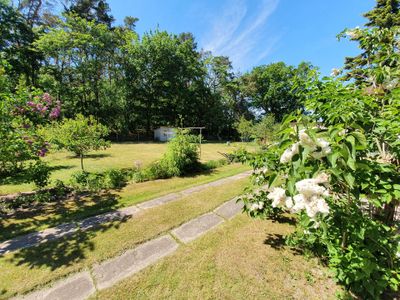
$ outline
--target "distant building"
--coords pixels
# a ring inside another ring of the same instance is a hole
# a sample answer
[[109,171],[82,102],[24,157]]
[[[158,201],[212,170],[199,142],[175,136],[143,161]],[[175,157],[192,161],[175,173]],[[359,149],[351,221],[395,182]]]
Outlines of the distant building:
[[165,142],[175,137],[176,133],[176,128],[163,126],[154,130],[154,139],[158,141]]

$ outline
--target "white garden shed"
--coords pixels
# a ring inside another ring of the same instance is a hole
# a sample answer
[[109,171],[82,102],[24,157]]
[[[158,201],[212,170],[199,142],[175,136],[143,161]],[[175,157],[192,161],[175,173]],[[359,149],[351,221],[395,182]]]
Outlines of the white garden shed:
[[176,133],[176,128],[163,126],[154,130],[154,139],[158,141],[164,142],[168,141],[174,137],[175,137]]

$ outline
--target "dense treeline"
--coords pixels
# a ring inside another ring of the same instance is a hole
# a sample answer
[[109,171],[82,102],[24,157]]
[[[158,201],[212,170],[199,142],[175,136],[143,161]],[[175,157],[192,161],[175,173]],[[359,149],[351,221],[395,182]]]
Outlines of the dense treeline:
[[304,62],[297,67],[287,66],[283,62],[257,67],[245,74],[236,74],[228,57],[216,56],[199,49],[192,34],[188,33],[174,34],[159,30],[151,31],[139,36],[135,30],[135,25],[138,19],[134,17],[126,17],[123,25],[115,25],[108,4],[101,0],[77,0],[65,2],[59,16],[52,13],[56,10],[52,1],[24,0],[15,4],[0,0],[1,37],[0,46],[3,76],[7,76],[8,88],[13,92],[23,89],[39,89],[50,94],[63,103],[63,117],[73,117],[78,114],[91,115],[108,127],[113,136],[126,136],[138,130],[150,134],[152,129],[161,125],[206,126],[209,137],[218,138],[236,137],[235,124],[242,116],[249,120],[256,119],[265,114],[273,114],[278,121],[287,113],[300,108],[300,100],[296,89],[301,88],[301,80],[313,66]]

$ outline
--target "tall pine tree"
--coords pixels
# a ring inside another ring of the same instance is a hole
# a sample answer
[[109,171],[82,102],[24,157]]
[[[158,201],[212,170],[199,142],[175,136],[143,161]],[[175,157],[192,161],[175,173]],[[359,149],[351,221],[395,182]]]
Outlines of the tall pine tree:
[[[395,51],[396,45],[396,36],[391,29],[398,28],[400,27],[400,0],[376,0],[376,6],[371,10],[363,15],[369,20],[365,25],[365,29],[361,29],[357,28],[343,32],[341,36],[348,36],[351,40],[359,42],[359,46],[362,51],[358,56],[345,58],[345,68],[348,72],[345,77],[345,80],[354,79],[358,85],[371,80],[378,85],[382,83],[379,78],[371,78],[366,70],[368,70],[372,63],[377,58],[386,56],[384,54],[391,51]],[[370,37],[372,38],[377,35],[372,34],[373,31],[379,31],[380,39],[385,39],[386,49],[372,49],[368,46],[373,42],[370,40],[366,40],[365,34],[362,34],[362,30],[366,30],[371,33]],[[395,60],[387,60],[385,61],[381,61],[380,64],[389,68],[399,68],[399,62]],[[390,44],[392,48],[388,48]]]

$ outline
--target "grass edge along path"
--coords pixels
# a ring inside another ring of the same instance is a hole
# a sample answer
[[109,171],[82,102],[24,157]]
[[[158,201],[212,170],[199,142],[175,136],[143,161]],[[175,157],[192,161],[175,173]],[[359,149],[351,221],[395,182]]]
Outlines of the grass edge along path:
[[[243,266],[243,257],[236,257],[240,252],[238,245],[225,236],[232,233],[232,225],[239,222],[221,224],[241,211],[241,207],[233,199],[222,204],[212,212],[204,214],[171,231],[176,241],[168,234],[149,241],[119,256],[94,266],[89,272],[78,273],[56,283],[52,287],[32,293],[25,299],[32,299],[43,298],[50,295],[59,299],[71,297],[75,299],[85,299],[98,291],[97,296],[102,295],[101,299],[128,299],[134,297],[128,293],[136,292],[135,298],[142,298],[148,293],[153,295],[147,295],[148,299],[160,298],[159,292],[163,293],[162,299],[176,296],[174,289],[178,287],[179,297],[192,298],[209,298],[218,293],[218,298],[226,297],[228,293],[235,294],[243,288],[222,280],[231,280],[236,274],[226,274],[226,270],[217,276],[218,272],[216,268],[224,269],[228,267],[226,262],[219,266],[215,259],[227,256]],[[329,299],[336,287],[317,263],[317,260],[305,261],[303,257],[297,257],[283,246],[281,241],[275,238],[281,236],[273,233],[274,238],[266,240],[260,239],[263,250],[267,249],[280,257],[284,251],[284,259],[278,261],[283,264],[284,272],[280,271],[279,275],[289,272],[292,287],[284,286],[277,289],[266,286],[264,290],[255,288],[253,283],[254,290],[242,292],[242,297],[251,292],[254,299],[268,297],[276,298],[290,295],[295,298],[320,299]],[[204,284],[204,280],[216,280],[225,289],[221,294],[220,287],[216,289],[211,282]],[[205,237],[187,247],[180,242],[185,244],[197,239],[214,228],[215,230]],[[185,281],[190,281],[195,288],[195,292],[186,289],[182,290]],[[184,272],[180,274],[181,278],[170,281],[167,277],[172,278],[177,277],[178,270],[182,270],[181,264],[186,264]],[[226,255],[228,250],[218,246],[228,242],[233,255]],[[267,281],[277,282],[273,277],[277,272],[273,269]],[[138,288],[137,284],[131,283],[141,277],[145,278],[139,281],[145,287]],[[285,234],[290,232],[290,226],[279,225]],[[207,269],[200,272],[192,270],[200,265]],[[237,273],[250,270],[236,269],[237,265],[230,261],[229,265],[234,265]],[[291,260],[297,260],[301,265],[293,265]],[[177,257],[182,254],[186,257],[183,261]],[[255,278],[244,278],[250,283]],[[193,238],[189,241],[184,238],[189,236]],[[234,279],[243,279],[243,274]],[[195,280],[186,277],[196,276]],[[293,267],[296,268],[297,273],[293,273]],[[238,234],[235,238],[243,239]],[[192,273],[198,273],[203,275],[197,276]],[[146,268],[158,263],[155,267]],[[256,271],[253,275],[261,275]],[[209,279],[204,273],[209,273]],[[174,254],[174,258],[167,257]],[[147,280],[146,275],[152,279]],[[296,284],[298,288],[292,289]],[[193,265],[188,268],[188,263]],[[213,287],[207,290],[207,286]],[[68,295],[64,294],[68,289]],[[224,214],[225,218],[219,217]],[[214,268],[209,268],[214,264]],[[158,281],[157,285],[154,280]]]
[[168,203],[162,206],[144,210],[133,218],[120,222],[112,223],[84,232],[78,232],[68,237],[34,247],[20,250],[0,257],[0,298],[7,298],[19,294],[25,294],[31,291],[36,290],[71,274],[87,270],[94,265],[111,258],[122,254],[128,250],[134,248],[138,245],[162,235],[190,220],[213,210],[223,203],[242,193],[249,182],[248,177],[234,182],[227,183],[222,186],[212,187],[194,194],[186,196],[176,201]]
[[291,232],[294,228],[287,223],[274,222],[270,220],[254,220],[245,215],[240,215],[227,222],[223,223],[207,234],[189,244],[180,246],[173,254],[164,258],[155,264],[123,280],[111,287],[97,292],[89,299],[247,299],[335,299],[335,293],[343,293],[342,288],[336,284],[330,276],[329,270],[320,264],[317,258],[306,258],[293,251],[284,245],[283,236]]
[[70,201],[71,205],[67,203],[63,203],[63,208],[55,212],[51,210],[39,215],[35,215],[28,217],[24,215],[22,219],[14,219],[0,220],[0,242],[22,235],[43,230],[66,223],[78,221],[82,219],[144,202],[155,198],[164,196],[168,194],[177,192],[214,181],[233,176],[245,171],[250,170],[249,166],[237,164],[233,164],[218,168],[209,174],[202,174],[191,177],[176,177],[169,179],[145,182],[143,183],[130,183],[120,191],[116,193],[116,203],[111,206],[107,206],[107,201],[96,203],[88,203],[87,206],[78,206],[74,201]]
[[47,242],[71,235],[79,230],[84,231],[103,224],[106,223],[130,218],[139,213],[141,209],[147,209],[160,206],[170,202],[175,201],[185,196],[202,191],[210,187],[220,186],[228,182],[233,182],[247,177],[251,174],[251,170],[247,172],[241,173],[236,175],[208,183],[196,186],[182,191],[178,193],[167,194],[166,196],[153,199],[133,206],[127,207],[110,212],[98,215],[84,219],[76,223],[65,223],[55,227],[25,235],[19,236],[13,239],[8,240],[0,244],[0,255],[10,252],[26,248],[35,246],[43,242]]

